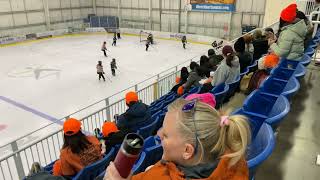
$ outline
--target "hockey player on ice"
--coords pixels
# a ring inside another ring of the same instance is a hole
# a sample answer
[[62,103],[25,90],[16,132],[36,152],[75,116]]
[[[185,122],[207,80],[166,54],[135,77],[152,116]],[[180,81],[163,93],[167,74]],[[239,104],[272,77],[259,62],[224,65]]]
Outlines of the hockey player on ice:
[[184,49],[186,49],[186,47],[187,39],[185,35],[183,35],[181,39],[183,46]]
[[106,46],[106,42],[104,41],[101,48],[101,51],[103,51],[105,57],[107,57],[106,50],[107,50]]
[[112,74],[114,77],[116,75],[115,72],[116,74],[115,69],[117,69],[116,61],[115,58],[113,58],[111,63],[110,63]]

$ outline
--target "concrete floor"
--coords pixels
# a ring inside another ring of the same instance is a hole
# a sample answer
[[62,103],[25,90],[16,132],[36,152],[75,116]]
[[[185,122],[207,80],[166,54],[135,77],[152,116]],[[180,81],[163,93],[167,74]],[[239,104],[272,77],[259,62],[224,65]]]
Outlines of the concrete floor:
[[[320,166],[316,165],[316,158],[318,154],[320,154],[320,88],[320,68],[311,64],[307,67],[307,72],[304,79],[302,79],[300,83],[301,87],[297,94],[292,98],[291,105],[291,109],[287,117],[282,122],[278,130],[276,141],[276,146],[272,154],[259,168],[256,175],[256,180],[320,180]],[[237,108],[241,106],[245,96],[239,92],[225,107]]]

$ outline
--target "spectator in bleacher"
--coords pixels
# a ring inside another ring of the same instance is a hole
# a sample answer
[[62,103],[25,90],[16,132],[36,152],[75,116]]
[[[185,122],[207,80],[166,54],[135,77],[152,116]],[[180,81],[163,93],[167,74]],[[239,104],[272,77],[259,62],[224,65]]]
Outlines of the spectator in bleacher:
[[223,60],[214,74],[211,84],[213,87],[222,83],[230,83],[234,81],[240,74],[240,66],[239,59],[236,55],[231,46],[227,45],[223,47],[222,51],[224,58],[224,60]]
[[248,52],[253,58],[254,48],[254,47],[252,43],[253,39],[253,38],[252,34],[247,34],[243,36],[245,43],[245,52]]
[[277,38],[275,34],[273,29],[269,27],[270,28],[266,28],[264,34],[265,32],[265,36],[267,40],[271,39],[272,40],[276,40]]
[[53,174],[57,176],[61,175],[65,177],[70,177],[75,175],[85,167],[101,159],[102,159],[101,149],[101,145],[98,139],[94,136],[88,136],[84,135],[81,131],[81,123],[78,119],[70,118],[65,121],[63,125],[64,137],[64,143],[62,148],[60,152],[60,158],[54,165],[53,170]]
[[187,67],[182,67],[180,73],[180,77],[177,77],[176,81],[176,85],[170,90],[173,92],[177,92],[178,88],[185,83],[186,83],[188,78],[189,74]]
[[275,54],[268,54],[268,55],[261,57],[258,61],[258,69],[261,70],[266,69],[264,70],[271,69],[277,66],[279,62],[279,57]]
[[279,36],[277,41],[275,44],[275,40],[269,40],[270,49],[277,55],[282,58],[284,58],[292,60],[299,60],[302,58],[304,51],[304,40],[306,36],[307,32],[307,27],[304,21],[297,18],[296,17],[297,5],[295,4],[290,4],[289,6],[282,10],[280,19],[279,32],[278,31]]
[[268,41],[264,36],[263,38],[262,31],[259,29],[258,29],[254,31],[253,36],[253,41],[252,43],[254,48],[253,59],[253,60],[257,60],[263,55],[268,53],[269,45],[268,46]]
[[199,72],[199,67],[201,66],[195,62],[191,62],[190,65],[191,72],[190,72],[186,83],[182,85],[185,92],[188,92],[189,91],[191,87],[195,86],[199,86],[202,85],[198,82],[203,78],[199,75],[201,75],[201,72]]
[[207,78],[210,77],[210,71],[211,71],[209,62],[209,58],[206,56],[204,55],[200,57],[200,68],[201,66],[200,70],[202,70],[202,71]]
[[243,37],[241,37],[235,42],[234,47],[234,48],[236,52],[237,57],[239,58],[240,66],[240,71],[241,73],[245,71],[248,66],[251,65],[252,61],[252,57],[249,53],[245,51],[245,42]]
[[305,23],[307,27],[307,32],[306,36],[304,40],[304,48],[307,48],[307,46],[309,42],[310,41],[312,40],[313,30],[314,30],[312,25],[308,18],[306,16],[302,11],[297,11],[297,15],[296,17],[302,20],[304,20]]
[[[247,118],[239,115],[229,116],[225,116],[221,114],[206,102],[197,98],[190,101],[182,99],[178,99],[169,106],[168,111],[165,117],[162,129],[158,133],[161,139],[163,150],[162,160],[157,163],[144,172],[138,174],[128,178],[132,180],[176,180],[191,179],[214,180],[248,180],[249,176],[249,170],[245,159],[247,146],[250,144],[250,127]],[[105,177],[106,180],[123,180],[112,162],[111,162],[107,169]]]
[[134,132],[138,130],[138,128],[142,127],[146,125],[150,122],[151,118],[151,113],[149,109],[148,105],[145,104],[138,100],[138,96],[136,92],[131,91],[126,94],[125,98],[126,104],[128,108],[125,113],[122,114],[116,118],[116,123],[119,130],[123,131],[123,130],[131,132]]
[[223,59],[223,56],[222,55],[218,55],[216,54],[214,49],[209,49],[208,51],[209,63],[211,71],[215,71],[220,63]]
[[202,93],[206,93],[210,91],[216,86],[223,83],[230,83],[234,81],[240,74],[240,66],[239,59],[236,55],[231,46],[227,45],[223,47],[222,51],[224,58],[224,59],[213,74],[213,76],[209,76],[211,77],[204,81],[206,82],[202,85],[202,87],[199,93],[202,94]]
[[129,132],[125,130],[119,131],[117,127],[116,123],[112,122],[105,122],[102,127],[103,141],[104,139],[105,148],[105,152],[103,153],[107,154],[110,152],[111,148],[122,143],[125,137]]

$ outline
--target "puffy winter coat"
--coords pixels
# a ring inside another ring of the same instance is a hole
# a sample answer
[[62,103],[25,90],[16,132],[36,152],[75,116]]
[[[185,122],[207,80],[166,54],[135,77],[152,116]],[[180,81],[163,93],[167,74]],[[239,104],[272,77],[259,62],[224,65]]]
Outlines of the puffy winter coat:
[[97,68],[97,73],[103,73],[104,71],[103,70],[103,66],[98,64],[97,63],[96,70]]
[[141,102],[137,102],[129,107],[126,112],[121,115],[117,118],[117,126],[119,130],[128,130],[132,132],[133,132],[139,129],[139,128],[149,124],[151,119],[151,113],[148,106],[145,104]]
[[[145,172],[136,175],[132,177],[132,180],[181,180],[190,179],[213,180],[248,180],[249,176],[249,171],[245,159],[243,158],[236,164],[229,168],[229,162],[228,158],[224,157],[215,165],[209,164],[206,166],[204,165],[195,167],[183,168],[185,170],[181,171],[182,168],[177,167],[174,163],[161,161],[156,164],[150,169]],[[214,167],[212,168],[209,167]]]
[[199,76],[197,72],[193,71],[192,70],[189,74],[187,81],[185,84],[184,88],[186,92],[193,86],[201,86],[201,84],[199,82],[202,78]]
[[303,56],[304,50],[304,40],[306,36],[307,32],[307,27],[304,21],[304,20],[297,19],[295,24],[291,24],[282,28],[281,27],[281,32],[278,39],[277,43],[272,44],[270,47],[274,52],[274,53],[280,57],[285,58],[292,60],[299,60]]
[[216,86],[222,83],[230,83],[234,81],[240,74],[240,67],[239,58],[236,56],[235,56],[233,61],[232,62],[232,67],[230,67],[226,64],[226,60],[223,60],[217,69],[214,73],[212,83],[211,81],[212,86]]

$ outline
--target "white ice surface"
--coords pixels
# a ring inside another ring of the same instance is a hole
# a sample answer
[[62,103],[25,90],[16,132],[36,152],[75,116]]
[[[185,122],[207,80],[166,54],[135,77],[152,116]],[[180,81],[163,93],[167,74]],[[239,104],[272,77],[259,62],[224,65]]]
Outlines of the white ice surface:
[[[150,47],[146,53],[144,43],[139,43],[139,37],[133,36],[125,36],[117,42],[117,47],[111,47],[112,40],[104,35],[86,35],[84,36],[76,36],[51,39],[22,44],[15,46],[0,48],[0,96],[6,97],[49,115],[59,119],[88,105],[107,97],[154,75],[200,54],[205,54],[209,46],[196,44],[188,44],[186,51],[182,47],[181,42],[156,39],[157,44]],[[41,127],[51,122],[47,120],[8,103],[0,100],[0,124],[8,125],[5,130],[0,131],[0,146]],[[98,60],[102,60],[106,74],[112,81],[99,81],[96,72],[96,65]],[[110,66],[111,56],[115,57],[120,71],[116,77],[111,77]],[[109,57],[105,58],[101,50],[101,42],[107,40],[107,45]],[[38,79],[36,79],[33,70],[35,68],[56,70],[60,71],[45,71],[41,73]]]

